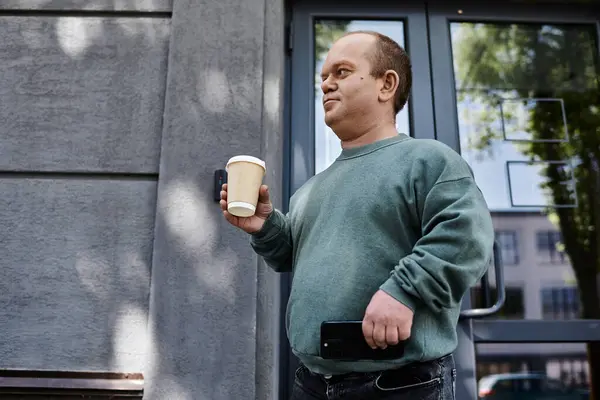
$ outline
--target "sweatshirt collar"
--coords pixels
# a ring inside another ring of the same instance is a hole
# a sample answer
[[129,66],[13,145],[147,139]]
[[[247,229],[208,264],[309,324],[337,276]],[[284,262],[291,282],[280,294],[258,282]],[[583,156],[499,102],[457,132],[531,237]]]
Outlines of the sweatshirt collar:
[[365,145],[346,149],[342,149],[342,151],[337,160],[341,160],[358,157],[368,154],[375,151],[393,144],[398,143],[411,138],[405,134],[401,133],[397,135],[389,138],[384,139]]

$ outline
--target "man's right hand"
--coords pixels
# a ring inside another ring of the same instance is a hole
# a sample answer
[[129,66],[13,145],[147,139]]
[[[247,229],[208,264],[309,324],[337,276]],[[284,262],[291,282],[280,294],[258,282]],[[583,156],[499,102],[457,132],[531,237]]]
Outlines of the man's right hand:
[[255,214],[249,217],[238,217],[231,214],[227,211],[227,184],[223,184],[221,194],[220,206],[227,221],[234,226],[239,228],[248,233],[255,233],[261,230],[266,220],[273,211],[273,207],[270,198],[267,185],[262,185],[259,190],[259,196]]

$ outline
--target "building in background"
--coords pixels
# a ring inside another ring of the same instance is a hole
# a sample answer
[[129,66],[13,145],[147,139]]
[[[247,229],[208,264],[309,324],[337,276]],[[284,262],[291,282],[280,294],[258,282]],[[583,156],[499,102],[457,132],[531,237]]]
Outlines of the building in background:
[[[562,238],[559,229],[547,219],[546,215],[534,212],[494,212],[493,218],[504,267],[506,287],[506,301],[497,318],[516,320],[522,319],[535,320],[571,320],[580,318],[581,308],[578,290],[573,271],[567,256],[561,249]],[[520,343],[516,344],[494,343],[486,343],[477,345],[478,373],[480,377],[490,374],[506,372],[543,372],[572,386],[585,387],[589,385],[589,371],[586,346],[582,343]],[[479,287],[473,290],[475,299],[481,306],[482,298]],[[493,288],[496,288],[493,273],[489,280]],[[496,291],[492,290],[492,299],[497,295]]]

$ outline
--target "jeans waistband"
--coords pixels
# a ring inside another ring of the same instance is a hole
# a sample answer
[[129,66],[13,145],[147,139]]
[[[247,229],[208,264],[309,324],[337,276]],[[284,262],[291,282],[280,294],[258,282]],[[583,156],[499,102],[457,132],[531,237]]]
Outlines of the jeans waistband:
[[452,354],[450,354],[437,359],[420,362],[416,362],[404,365],[398,368],[371,372],[354,372],[336,375],[327,375],[312,373],[311,374],[318,376],[326,382],[332,384],[344,381],[353,380],[372,379],[384,373],[393,376],[397,374],[400,375],[413,374],[418,375],[425,371],[430,372],[435,375],[442,374],[443,370],[454,368],[454,359]]

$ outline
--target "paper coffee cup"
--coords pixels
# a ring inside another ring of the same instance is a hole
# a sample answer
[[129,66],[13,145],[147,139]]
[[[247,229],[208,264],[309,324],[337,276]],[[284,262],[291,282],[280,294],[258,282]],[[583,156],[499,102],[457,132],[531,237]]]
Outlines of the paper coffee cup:
[[249,217],[254,215],[255,213],[259,195],[259,190],[266,172],[266,167],[265,162],[255,157],[244,155],[240,155],[231,158],[226,165],[227,175],[227,209],[230,214],[240,217]]

